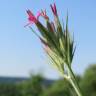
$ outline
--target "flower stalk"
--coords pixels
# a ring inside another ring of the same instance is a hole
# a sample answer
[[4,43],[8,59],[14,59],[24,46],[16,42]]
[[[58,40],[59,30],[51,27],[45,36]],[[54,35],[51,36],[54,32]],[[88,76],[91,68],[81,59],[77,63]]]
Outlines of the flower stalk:
[[69,81],[71,85],[72,85],[78,96],[83,96],[80,89],[79,84],[78,84],[75,76],[71,68],[69,67],[68,66],[69,76]]
[[[44,49],[46,53],[51,61],[51,62],[58,70],[64,77],[64,78],[68,80],[75,90],[78,96],[83,96],[80,90],[80,88],[77,82],[74,74],[71,68],[72,62],[74,55],[74,54],[76,47],[74,45],[74,39],[70,34],[68,28],[68,15],[67,13],[66,23],[66,27],[62,26],[61,22],[60,24],[59,16],[57,12],[57,9],[55,3],[54,5],[50,5],[52,12],[54,16],[54,21],[50,21],[50,20],[45,9],[44,12],[42,9],[37,15],[37,17],[35,17],[33,13],[29,10],[27,10],[28,17],[29,23],[25,26],[29,26],[29,27],[38,38],[39,36],[39,38],[41,42],[44,46]],[[30,25],[34,23],[35,24],[41,35],[38,35],[38,33],[34,31]],[[40,16],[44,18],[46,22],[46,25],[43,25],[39,20],[39,18]]]

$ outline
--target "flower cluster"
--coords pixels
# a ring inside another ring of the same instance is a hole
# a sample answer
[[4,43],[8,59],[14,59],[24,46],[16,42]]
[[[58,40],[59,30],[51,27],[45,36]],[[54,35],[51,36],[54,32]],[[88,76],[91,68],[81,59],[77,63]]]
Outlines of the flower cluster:
[[[66,27],[64,28],[65,27],[61,25],[57,11],[56,5],[54,4],[55,5],[50,5],[52,12],[54,16],[54,21],[50,21],[50,20],[46,12],[46,10],[43,11],[42,9],[41,12],[38,13],[37,16],[33,16],[35,15],[29,10],[27,10],[28,18],[29,23],[25,26],[29,26],[32,30],[39,38],[43,44],[44,45],[44,49],[48,55],[51,59],[52,63],[58,68],[58,70],[64,74],[64,70],[65,70],[64,66],[65,64],[69,66],[71,66],[72,61],[74,54],[75,49],[74,46],[74,41],[71,37],[69,33],[68,26],[68,17],[67,15],[66,23]],[[34,23],[37,27],[38,29],[41,34],[40,36],[36,34],[39,34],[33,30],[31,26]],[[46,22],[46,26],[45,26],[39,21],[39,17],[43,17],[44,18]]]
[[[47,14],[45,9],[44,11],[42,10],[36,15],[38,16],[34,16],[34,14],[29,10],[27,10],[28,18],[29,23],[25,26],[29,26],[29,27],[38,37],[44,46],[44,49],[47,54],[51,60],[51,63],[56,66],[59,71],[60,72],[61,72],[64,78],[72,85],[76,92],[78,96],[82,96],[82,94],[79,86],[77,82],[74,74],[71,67],[72,62],[76,46],[75,48],[74,43],[74,38],[72,38],[69,32],[68,27],[68,13],[67,16],[66,21],[66,25],[64,28],[64,24],[61,24],[57,10],[55,3],[54,5],[50,5],[52,12],[54,16],[54,21],[50,21],[50,19]],[[36,33],[32,28],[31,25],[34,23],[36,25],[40,33],[40,34],[39,36],[37,31]],[[45,19],[46,23],[46,25],[42,24],[40,21],[39,17],[43,17]]]

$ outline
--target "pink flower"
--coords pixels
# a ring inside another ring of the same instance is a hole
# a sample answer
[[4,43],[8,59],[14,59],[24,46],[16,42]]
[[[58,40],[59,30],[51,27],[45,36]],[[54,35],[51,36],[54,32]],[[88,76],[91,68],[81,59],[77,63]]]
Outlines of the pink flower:
[[40,15],[41,17],[41,12],[38,12],[37,16],[37,20],[39,20]]
[[54,15],[57,16],[57,11],[55,3],[54,3],[53,7],[51,4],[50,7],[51,5],[51,9]]
[[47,20],[49,20],[49,18],[46,13],[46,10],[42,11],[44,10],[41,11],[41,16],[45,18]]
[[37,21],[37,19],[36,18],[30,10],[27,10],[27,13],[29,17],[28,19],[30,23],[31,22],[36,23]]
[[46,14],[46,10],[43,11],[42,9],[40,13],[39,11],[37,17],[38,20],[41,15],[44,19],[49,20],[49,18]]
[[38,21],[36,17],[34,15],[30,10],[27,10],[27,13],[29,17],[28,16],[29,23],[28,24],[23,27],[25,27],[31,24],[35,23],[35,25]]

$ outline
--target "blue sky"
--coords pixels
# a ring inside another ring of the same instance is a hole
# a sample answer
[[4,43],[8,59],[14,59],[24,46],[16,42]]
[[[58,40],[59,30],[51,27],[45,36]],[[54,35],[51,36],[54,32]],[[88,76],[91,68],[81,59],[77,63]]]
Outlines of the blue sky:
[[94,0],[46,0],[13,0],[0,0],[0,76],[19,76],[21,77],[28,76],[32,73],[41,73],[47,77],[50,78],[58,78],[59,75],[57,71],[50,65],[48,65],[46,58],[42,49],[42,45],[41,45],[39,40],[28,28],[24,28],[24,25],[28,23],[27,18],[26,9],[31,9],[34,14],[35,14],[41,9],[46,9],[49,16],[52,18],[52,14],[50,8],[50,4],[54,3],[55,2],[57,6],[60,17],[62,19],[65,21],[66,14],[68,8],[69,16],[69,28],[70,32],[74,32],[75,36],[75,40],[76,42],[77,48],[73,62],[72,66],[75,73],[82,74],[86,68],[89,64],[96,63],[96,51],[95,53],[96,47],[96,42],[95,44],[96,38],[96,1]]

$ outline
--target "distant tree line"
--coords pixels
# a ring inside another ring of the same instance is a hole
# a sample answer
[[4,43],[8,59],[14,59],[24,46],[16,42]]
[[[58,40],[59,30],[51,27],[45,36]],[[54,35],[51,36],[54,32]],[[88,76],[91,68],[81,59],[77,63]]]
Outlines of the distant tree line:
[[[7,83],[3,83],[1,84],[0,82],[0,96],[76,96],[75,92],[71,85],[65,80],[62,79],[54,81],[55,82],[51,82],[49,83],[44,81],[46,81],[45,78],[40,75],[36,75],[36,76],[29,77],[31,78],[27,80],[20,83],[11,83],[13,84]],[[90,66],[89,66],[84,73],[83,76],[77,76],[77,79],[84,95],[85,96],[96,96],[96,66],[95,64]]]

